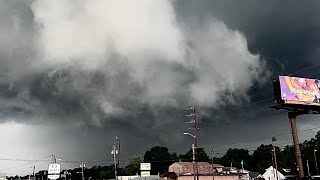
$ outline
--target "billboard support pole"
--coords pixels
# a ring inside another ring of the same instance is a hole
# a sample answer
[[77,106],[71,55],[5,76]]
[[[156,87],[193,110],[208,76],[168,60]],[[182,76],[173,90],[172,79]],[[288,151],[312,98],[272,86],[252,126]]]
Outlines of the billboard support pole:
[[296,122],[297,112],[288,112],[288,117],[290,121],[291,129],[292,133],[292,137],[294,146],[295,159],[297,167],[298,173],[298,180],[301,180],[304,175],[303,166],[301,156],[297,131]]

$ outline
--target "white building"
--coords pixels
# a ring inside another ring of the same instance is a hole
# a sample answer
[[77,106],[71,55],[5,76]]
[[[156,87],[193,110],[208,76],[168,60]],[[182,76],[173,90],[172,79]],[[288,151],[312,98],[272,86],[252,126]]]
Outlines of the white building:
[[285,176],[274,168],[272,167],[274,166],[270,166],[262,176],[265,180],[277,180],[277,174],[278,176],[278,180],[284,180],[285,178]]

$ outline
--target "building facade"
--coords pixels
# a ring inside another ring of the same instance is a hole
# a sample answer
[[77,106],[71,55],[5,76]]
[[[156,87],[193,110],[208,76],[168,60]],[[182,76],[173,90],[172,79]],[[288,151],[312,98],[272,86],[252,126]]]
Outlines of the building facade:
[[197,177],[197,180],[249,180],[249,172],[244,170],[239,171],[233,168],[225,168],[224,166],[217,164],[210,164],[206,162],[199,162],[195,164],[195,169],[193,163],[189,162],[176,162],[169,166],[168,173],[166,173],[160,177],[160,180],[194,180],[194,175],[198,176]]

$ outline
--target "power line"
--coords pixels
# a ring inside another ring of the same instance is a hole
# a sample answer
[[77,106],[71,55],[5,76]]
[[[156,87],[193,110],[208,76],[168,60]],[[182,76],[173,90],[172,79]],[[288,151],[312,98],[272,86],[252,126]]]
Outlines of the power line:
[[28,165],[31,163],[40,161],[44,159],[52,156],[53,155],[48,155],[50,156],[47,156],[37,160],[31,160],[33,161],[29,160],[29,163],[22,164],[17,166],[10,167],[8,168],[0,169],[0,171],[8,170],[18,168],[23,166]]
[[[266,115],[259,117],[250,118],[248,119],[235,122],[228,123],[224,123],[221,125],[225,125],[242,122],[246,122],[251,120],[265,117],[272,116],[276,115],[281,113],[281,112],[279,113],[272,114],[270,115]],[[142,134],[145,135],[149,135],[154,132],[153,131],[154,129],[158,129],[160,127],[164,125],[166,125],[169,123],[165,123],[161,125],[153,128],[151,129],[147,129],[149,130],[144,133],[140,133]],[[272,97],[270,97],[265,99],[250,103],[245,105],[246,107],[250,105],[256,104],[270,100],[274,98]],[[290,74],[288,75],[292,75],[309,69],[316,66],[320,65],[320,64],[316,64],[318,65],[313,65],[309,67],[305,68]],[[242,107],[240,108],[225,110],[222,112],[234,111],[242,109],[245,109]],[[265,92],[272,90],[273,89],[269,89],[255,94],[250,96],[253,96],[264,93]],[[181,111],[180,113],[176,115],[169,119],[169,121],[174,118],[183,113]],[[253,87],[248,90],[254,89],[258,87],[261,87],[262,85],[254,87]],[[207,126],[208,127],[217,126],[216,123],[215,125]],[[176,139],[177,138],[174,138],[167,142],[169,142]],[[136,137],[140,135],[135,135],[132,137]],[[128,137],[123,140],[125,140],[129,139],[129,137]],[[263,83],[265,84],[269,83],[267,82],[268,83]]]
[[[228,123],[223,123],[210,126],[210,127],[217,126],[227,125],[235,123],[243,122],[247,122],[251,120],[262,118],[272,116],[279,114],[283,113],[282,112],[278,112],[278,113],[271,114],[269,115],[265,115],[257,117],[245,119],[240,121]],[[170,143],[171,141],[171,143],[176,141],[178,137],[174,138],[172,138],[168,141],[166,141],[166,143]],[[142,151],[146,151],[146,149],[143,150],[141,150],[140,153],[142,153]],[[154,145],[150,145],[150,147],[146,148],[148,149]],[[130,156],[131,155],[131,156],[134,154],[132,154],[126,156]],[[169,131],[168,129],[167,131]]]
[[[233,145],[238,144],[250,142],[255,141],[266,139],[269,139],[275,136],[276,137],[287,135],[289,135],[292,133],[290,132],[285,132],[287,133],[283,133],[270,136],[266,136],[264,137],[258,138],[247,140],[236,142],[226,144],[212,145],[206,145],[202,147],[220,147]],[[299,130],[298,132],[303,132],[312,130],[317,129],[319,129],[320,127],[320,126],[312,128],[311,128]]]
[[[320,65],[320,63],[313,65],[302,69],[297,71],[290,74],[288,75],[293,75],[304,71]],[[245,107],[263,102],[273,99],[273,97],[270,97],[259,101],[246,104]],[[150,129],[150,128],[144,133],[148,133],[153,131],[153,130],[158,128],[162,126],[168,124],[166,123],[163,124],[158,126]],[[243,106],[242,107],[233,109],[222,110],[222,112],[234,111],[244,109]],[[273,89],[269,89],[252,95],[250,95],[250,97],[253,96],[264,93],[265,92],[272,90]],[[168,120],[169,121],[174,118],[183,113],[183,111],[179,111],[181,112],[179,113],[173,117]],[[134,135],[130,137],[127,137],[121,140],[126,140],[132,137],[136,137],[139,135]],[[249,89],[253,89],[259,87],[261,86],[256,86]],[[320,72],[319,70],[318,74]],[[267,84],[266,82],[265,84]]]
[[[142,129],[147,131],[140,133],[144,135],[151,133],[152,133],[152,131],[160,127],[168,124],[169,123],[164,123],[162,124],[157,126],[150,129],[150,128],[146,129]],[[168,119],[168,121],[170,121],[175,118],[179,116],[180,115],[186,111],[184,110],[182,111],[181,111],[177,114],[176,114]],[[135,134],[137,135],[133,135],[123,138],[122,141],[123,141],[127,140],[133,137],[137,137],[140,135]]]
[[[320,63],[313,65],[302,69],[292,73],[288,74],[288,76],[291,76],[304,71],[315,67],[320,65]],[[247,90],[252,90],[266,85],[270,83],[269,81],[264,83],[263,83],[260,85],[253,87],[252,87]],[[313,73],[312,75],[314,75]]]
[[[273,99],[275,97],[268,97],[270,98],[263,99],[255,102],[249,103],[241,107],[232,109],[222,110],[218,112],[220,113],[233,111],[237,111],[243,109],[244,109],[248,106],[260,103]],[[150,129],[144,133],[142,133],[140,134],[146,135],[150,135],[153,131],[154,130],[164,125],[168,124],[169,123],[165,123],[163,124],[158,126],[151,129]],[[306,70],[310,69],[319,65],[320,65],[320,62],[319,64],[313,65],[308,67],[295,72],[288,75],[293,75]],[[271,91],[273,89],[269,89],[264,91],[263,91],[250,96],[251,97],[256,95],[261,94],[265,92]],[[180,113],[176,115],[168,120],[169,121],[174,118],[183,113],[184,112],[180,112]],[[136,137],[140,135],[138,135],[134,135],[130,137]],[[125,140],[129,139],[129,137],[128,137],[123,140]],[[316,73],[320,73],[320,70],[319,72]],[[315,74],[314,72],[313,74]]]
[[266,115],[264,115],[256,117],[249,118],[241,120],[229,122],[216,124],[205,126],[200,127],[202,128],[216,127],[221,126],[228,125],[238,123],[247,122],[253,120],[254,120],[262,118],[273,116],[285,113],[283,112],[277,112],[279,113],[274,113]]

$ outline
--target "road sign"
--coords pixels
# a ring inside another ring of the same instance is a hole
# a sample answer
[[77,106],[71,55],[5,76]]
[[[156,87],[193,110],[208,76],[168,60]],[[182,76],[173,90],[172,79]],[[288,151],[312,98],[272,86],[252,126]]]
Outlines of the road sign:
[[140,170],[143,171],[150,171],[151,169],[151,163],[140,163]]
[[141,177],[145,177],[150,176],[150,171],[141,171]]

